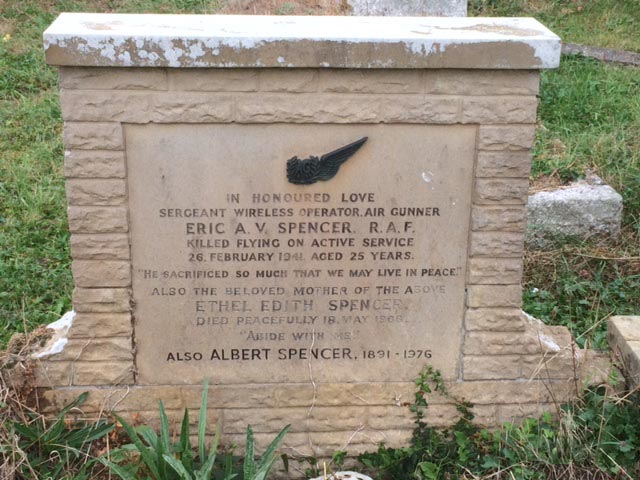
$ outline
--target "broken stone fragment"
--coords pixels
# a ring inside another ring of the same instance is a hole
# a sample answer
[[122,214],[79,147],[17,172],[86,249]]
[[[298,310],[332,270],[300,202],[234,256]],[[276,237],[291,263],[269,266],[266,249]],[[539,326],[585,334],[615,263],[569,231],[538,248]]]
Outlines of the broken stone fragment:
[[599,177],[593,176],[587,179],[579,181],[552,191],[541,191],[529,196],[527,205],[528,221],[526,240],[529,246],[542,247],[553,239],[564,239],[573,237],[579,239],[586,239],[602,236],[616,236],[620,230],[623,206],[621,197],[613,188],[605,184]]

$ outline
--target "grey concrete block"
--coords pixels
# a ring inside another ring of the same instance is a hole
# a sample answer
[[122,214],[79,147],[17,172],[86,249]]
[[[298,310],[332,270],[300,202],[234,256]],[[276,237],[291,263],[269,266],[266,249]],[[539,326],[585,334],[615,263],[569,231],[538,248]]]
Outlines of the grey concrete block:
[[362,16],[434,16],[463,17],[467,15],[467,0],[348,0],[349,5],[352,7],[352,14]]
[[593,177],[588,180],[580,181],[553,191],[542,191],[529,196],[527,208],[528,217],[527,234],[527,243],[534,246],[543,244],[550,238],[573,237],[583,239],[599,236],[616,236],[620,230],[623,205],[621,196],[611,187],[605,184],[597,177]]

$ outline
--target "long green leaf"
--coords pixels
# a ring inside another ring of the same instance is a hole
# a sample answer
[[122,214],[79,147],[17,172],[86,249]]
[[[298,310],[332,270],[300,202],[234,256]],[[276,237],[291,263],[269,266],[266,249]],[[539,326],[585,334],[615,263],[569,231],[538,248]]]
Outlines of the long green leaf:
[[[211,444],[210,451],[208,458],[204,462],[204,459],[201,459],[202,465],[200,472],[200,476],[203,478],[209,479],[211,475],[211,471],[213,468],[215,460],[217,454],[217,450],[221,433],[221,424],[218,422],[213,440]],[[225,480],[229,480],[227,477]]]
[[199,480],[209,480],[211,477],[211,472],[213,468],[215,460],[216,455],[210,455],[202,465],[200,470],[196,474],[196,478]]
[[254,445],[254,437],[252,429],[250,425],[247,427],[246,442],[246,448],[243,467],[244,480],[252,480],[255,474],[255,468]]
[[280,432],[276,437],[270,444],[265,451],[257,467],[258,471],[262,470],[268,466],[267,473],[271,468],[275,460],[275,452],[278,447],[282,441],[284,437],[291,427],[291,425],[286,425]]
[[150,448],[146,447],[137,433],[132,426],[127,423],[123,418],[116,414],[114,414],[119,423],[123,426],[123,428],[137,449],[144,463],[156,479],[161,479],[160,475]]
[[74,447],[80,448],[84,445],[104,436],[116,427],[115,425],[102,422],[90,427],[85,427],[72,431],[65,439],[65,443]]
[[164,454],[172,454],[170,442],[169,423],[162,399],[159,403],[160,415],[160,433],[157,444],[156,451],[158,462],[158,469],[162,480],[169,479],[170,477],[167,469],[167,465],[164,459]]
[[159,403],[160,413],[160,438],[162,442],[163,449],[168,453],[169,453],[171,449],[170,440],[169,423],[164,406],[162,399]]
[[198,450],[200,462],[204,462],[206,455],[205,439],[206,437],[206,422],[207,414],[208,396],[209,378],[206,378],[204,383],[198,423]]
[[190,471],[193,469],[193,453],[191,446],[189,435],[189,413],[188,409],[185,409],[181,427],[180,439],[178,444],[179,446],[180,460],[187,470]]
[[232,478],[232,466],[233,458],[231,453],[227,453],[225,457],[225,479],[229,479]]
[[157,444],[158,438],[156,432],[150,427],[146,425],[141,425],[136,428],[136,432],[146,441],[149,446],[153,447]]
[[165,454],[163,457],[165,462],[176,472],[181,479],[186,480],[193,480],[193,478],[189,472],[185,468],[178,460],[169,455]]
[[79,395],[76,399],[61,409],[57,417],[59,419],[63,420],[67,413],[72,409],[84,403],[88,397],[89,393],[84,391],[83,393]]

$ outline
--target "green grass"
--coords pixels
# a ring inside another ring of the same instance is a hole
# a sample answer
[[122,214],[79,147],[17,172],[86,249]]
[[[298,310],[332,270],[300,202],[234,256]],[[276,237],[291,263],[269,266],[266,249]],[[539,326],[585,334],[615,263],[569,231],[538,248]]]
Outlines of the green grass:
[[557,34],[566,42],[605,47],[615,49],[640,52],[640,3],[636,0],[468,0],[469,16],[528,16],[535,17]]
[[600,349],[606,349],[606,320],[610,315],[640,313],[640,217],[640,69],[607,64],[579,57],[563,57],[560,68],[542,73],[539,119],[532,171],[534,176],[547,175],[567,182],[594,171],[622,194],[624,205],[623,229],[619,239],[594,242],[561,244],[548,252],[530,252],[526,259],[524,302],[526,311],[550,324],[565,325],[571,329],[581,345],[587,344]]
[[[418,389],[411,409],[416,415],[416,424],[410,444],[403,448],[390,448],[380,445],[377,451],[360,455],[359,459],[373,478],[381,480],[434,480],[449,479],[472,480],[600,480],[635,479],[640,475],[640,404],[637,394],[623,398],[613,395],[602,388],[588,391],[580,401],[572,405],[558,406],[554,415],[547,413],[539,419],[530,418],[517,425],[506,423],[500,428],[489,431],[472,424],[473,417],[468,405],[449,395],[438,372],[426,368],[416,381]],[[423,422],[423,411],[429,407],[427,399],[431,392],[437,392],[455,402],[459,412],[459,422],[447,429],[433,429]]]
[[20,25],[0,38],[0,315],[7,326],[0,331],[0,343],[4,343],[14,331],[18,331],[55,320],[70,306],[71,276],[69,268],[68,238],[65,209],[60,112],[56,89],[56,72],[44,64],[40,36],[55,15],[41,10],[35,2],[8,4],[2,11],[3,24]]

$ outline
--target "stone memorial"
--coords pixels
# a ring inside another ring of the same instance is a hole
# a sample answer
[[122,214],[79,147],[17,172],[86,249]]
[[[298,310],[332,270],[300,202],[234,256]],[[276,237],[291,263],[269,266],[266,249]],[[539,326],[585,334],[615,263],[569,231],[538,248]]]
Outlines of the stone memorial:
[[[454,397],[472,402],[477,422],[490,425],[553,409],[553,403],[574,397],[584,382],[599,378],[590,353],[577,348],[564,327],[549,327],[521,312],[522,261],[530,155],[535,129],[539,70],[558,66],[561,40],[534,19],[192,16],[62,14],[44,34],[47,62],[59,66],[75,309],[59,327],[54,347],[42,353],[36,372],[41,404],[52,410],[85,390],[90,392],[84,415],[114,410],[155,424],[158,399],[163,399],[172,419],[186,406],[197,409],[204,380],[210,378],[209,409],[222,424],[224,439],[241,443],[247,423],[255,428],[258,443],[270,440],[286,423],[294,425],[284,441],[289,453],[322,457],[344,448],[352,455],[383,443],[397,447],[410,439],[414,419],[406,404],[414,400],[415,380],[426,364],[438,368]],[[449,425],[459,417],[451,398],[432,396],[425,420],[436,426]]]

